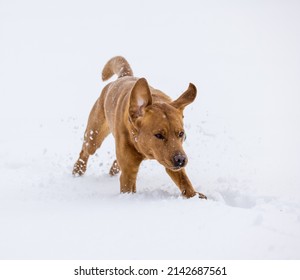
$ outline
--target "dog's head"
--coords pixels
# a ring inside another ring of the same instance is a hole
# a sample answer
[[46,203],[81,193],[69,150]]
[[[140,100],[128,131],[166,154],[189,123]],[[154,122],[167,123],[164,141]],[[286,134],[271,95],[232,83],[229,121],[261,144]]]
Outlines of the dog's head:
[[134,129],[132,132],[135,136],[134,138],[139,151],[146,157],[150,159],[155,159],[165,167],[174,171],[179,170],[185,166],[188,160],[182,146],[184,140],[186,136],[183,125],[183,111],[186,106],[193,102],[196,97],[196,87],[191,83],[188,88],[179,98],[172,102],[168,103],[164,102],[160,103],[152,103],[152,98],[150,90],[146,80],[141,77],[136,83],[131,92],[129,106],[129,117]]

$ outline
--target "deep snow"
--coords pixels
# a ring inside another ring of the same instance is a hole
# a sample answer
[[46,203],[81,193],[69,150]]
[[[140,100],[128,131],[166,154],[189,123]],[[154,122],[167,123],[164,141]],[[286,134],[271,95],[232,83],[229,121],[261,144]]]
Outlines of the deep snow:
[[[0,91],[1,95],[0,168],[0,259],[300,259],[300,148],[299,120],[300,116],[300,58],[300,26],[298,2],[238,1],[172,1],[144,3],[140,1],[88,2],[84,5],[71,1],[53,1],[47,4],[36,1],[2,1],[0,12]],[[209,197],[207,201],[181,198],[177,188],[156,161],[145,161],[140,169],[136,195],[120,195],[118,177],[109,177],[108,172],[115,157],[112,137],[107,138],[100,150],[90,160],[86,175],[80,178],[71,177],[72,167],[78,155],[88,114],[105,83],[100,81],[101,68],[112,56],[121,54],[127,58],[137,76],[146,77],[151,85],[164,91],[174,98],[186,89],[190,81],[198,87],[198,98],[185,111],[187,138],[184,146],[189,159],[187,171],[195,187]]]

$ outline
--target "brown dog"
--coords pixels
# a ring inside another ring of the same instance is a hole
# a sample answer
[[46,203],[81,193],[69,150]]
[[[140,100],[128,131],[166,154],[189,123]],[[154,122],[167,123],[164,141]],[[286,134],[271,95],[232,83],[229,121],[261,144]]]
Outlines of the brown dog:
[[185,136],[183,125],[183,111],[186,106],[193,102],[196,96],[196,87],[191,83],[187,90],[177,99],[173,101],[164,93],[149,86],[145,78],[135,78],[128,62],[122,56],[117,56],[108,61],[103,70],[102,76],[104,82],[117,73],[118,79],[105,86],[100,96],[93,107],[89,117],[81,153],[79,158],[75,164],[73,171],[73,175],[83,175],[86,169],[89,156],[94,154],[108,134],[112,133],[115,139],[117,160],[114,161],[110,174],[115,176],[121,169],[120,186],[122,193],[136,193],[136,180],[139,167],[141,162],[146,159],[155,159],[165,167],[166,171],[179,188],[184,197],[190,198],[198,194],[200,198],[207,198],[203,194],[196,192],[187,176],[184,168],[187,163],[187,157],[183,150],[182,146]]

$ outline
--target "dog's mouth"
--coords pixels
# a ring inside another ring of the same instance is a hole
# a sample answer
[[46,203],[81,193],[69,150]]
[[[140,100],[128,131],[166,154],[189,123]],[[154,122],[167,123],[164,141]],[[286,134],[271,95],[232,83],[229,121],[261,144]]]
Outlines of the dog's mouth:
[[164,167],[172,171],[176,171],[175,172],[180,170],[185,167],[183,166],[176,166],[170,165],[166,163],[161,163]]
[[182,169],[183,167],[184,169],[184,166],[180,167],[176,167],[172,166],[174,167],[166,167],[169,169],[173,171],[178,171]]

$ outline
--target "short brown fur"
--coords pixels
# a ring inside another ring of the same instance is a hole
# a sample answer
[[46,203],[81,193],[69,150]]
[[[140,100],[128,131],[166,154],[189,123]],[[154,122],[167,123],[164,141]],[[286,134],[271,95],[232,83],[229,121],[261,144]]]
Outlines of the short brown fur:
[[183,196],[189,198],[198,194],[200,198],[206,198],[206,196],[195,191],[185,171],[185,167],[187,163],[187,157],[182,148],[182,144],[185,137],[183,125],[183,111],[186,106],[193,102],[196,97],[196,87],[191,83],[187,90],[177,99],[173,101],[164,93],[149,86],[145,78],[135,78],[130,66],[124,57],[118,56],[108,61],[102,72],[102,80],[107,80],[114,74],[118,74],[118,79],[106,85],[91,111],[84,137],[84,141],[79,158],[75,164],[73,171],[73,175],[81,175],[85,173],[89,156],[95,153],[109,133],[114,134],[117,158],[110,169],[110,174],[114,175],[121,171],[120,182],[120,189],[122,193],[136,193],[136,179],[140,164],[144,159],[155,159],[165,167],[167,173],[179,188]]

